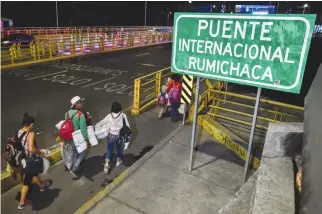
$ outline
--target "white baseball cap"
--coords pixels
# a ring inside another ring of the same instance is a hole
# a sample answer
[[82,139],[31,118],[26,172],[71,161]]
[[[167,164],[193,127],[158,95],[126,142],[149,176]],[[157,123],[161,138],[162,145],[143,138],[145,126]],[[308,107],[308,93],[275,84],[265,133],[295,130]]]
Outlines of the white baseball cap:
[[85,99],[86,98],[82,98],[78,96],[76,96],[72,98],[70,102],[71,102],[71,107],[70,105],[71,108],[75,106],[74,105],[78,103],[80,101],[84,101]]

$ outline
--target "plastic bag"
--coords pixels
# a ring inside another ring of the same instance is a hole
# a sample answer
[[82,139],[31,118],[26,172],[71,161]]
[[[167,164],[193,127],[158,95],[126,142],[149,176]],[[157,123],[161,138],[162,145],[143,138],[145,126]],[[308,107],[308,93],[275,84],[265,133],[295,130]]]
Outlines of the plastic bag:
[[74,143],[78,153],[81,153],[87,149],[87,145],[85,140],[81,132],[81,130],[77,130],[72,133]]
[[99,139],[103,139],[107,137],[109,133],[109,127],[107,125],[103,124],[97,124],[95,127],[95,134],[97,138],[97,139],[101,140]]
[[89,144],[90,142],[91,146],[95,146],[98,145],[98,141],[96,136],[95,134],[94,127],[92,126],[87,126],[87,131],[89,139]]
[[43,170],[42,174],[47,174],[50,168],[50,163],[48,159],[43,157],[42,156],[43,162]]
[[61,127],[64,122],[64,120],[61,121],[55,125],[56,129],[59,130],[60,130]]

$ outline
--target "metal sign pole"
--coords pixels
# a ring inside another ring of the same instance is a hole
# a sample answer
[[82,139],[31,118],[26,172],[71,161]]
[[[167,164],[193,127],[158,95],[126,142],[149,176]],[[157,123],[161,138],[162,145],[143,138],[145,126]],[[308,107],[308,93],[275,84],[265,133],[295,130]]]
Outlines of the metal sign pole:
[[192,171],[192,163],[194,147],[195,137],[197,121],[197,120],[198,107],[199,95],[200,77],[197,77],[196,87],[195,102],[194,108],[193,123],[192,131],[191,146],[190,157],[189,166],[189,170]]
[[251,129],[249,142],[247,154],[245,166],[244,171],[243,185],[245,183],[247,178],[247,174],[249,163],[250,156],[252,147],[253,139],[256,126],[257,115],[258,111],[259,104],[261,93],[261,88],[259,87],[257,91],[256,101],[254,111],[252,125]]

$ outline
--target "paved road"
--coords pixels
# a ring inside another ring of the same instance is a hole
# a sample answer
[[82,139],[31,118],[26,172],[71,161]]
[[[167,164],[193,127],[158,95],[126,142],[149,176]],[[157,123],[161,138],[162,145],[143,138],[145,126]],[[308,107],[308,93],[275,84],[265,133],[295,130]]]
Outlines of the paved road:
[[[11,70],[5,70],[1,72],[2,84],[1,111],[2,119],[1,129],[2,137],[11,136],[21,124],[22,116],[25,111],[34,116],[36,120],[35,127],[38,134],[37,139],[40,148],[47,148],[55,144],[55,138],[57,135],[54,125],[63,118],[64,114],[69,107],[69,101],[73,96],[78,95],[86,98],[85,108],[93,115],[94,123],[103,118],[110,110],[110,105],[115,99],[122,103],[124,108],[129,107],[133,101],[133,80],[138,77],[169,66],[171,55],[171,45],[163,45],[161,46],[156,46],[102,54],[96,54],[68,60],[63,62],[56,62]],[[6,164],[3,160],[1,167],[3,170]],[[6,141],[2,139],[1,144],[2,148]]]

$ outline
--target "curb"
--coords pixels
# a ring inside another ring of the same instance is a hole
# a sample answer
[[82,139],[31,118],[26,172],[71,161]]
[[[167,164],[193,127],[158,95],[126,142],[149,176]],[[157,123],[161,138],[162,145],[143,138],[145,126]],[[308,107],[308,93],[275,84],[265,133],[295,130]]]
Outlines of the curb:
[[126,170],[113,180],[113,182],[109,184],[106,188],[102,190],[93,197],[77,210],[74,214],[84,214],[91,210],[94,207],[103,199],[108,195],[116,188],[127,178],[131,175],[137,170],[149,159],[156,153],[161,149],[179,132],[183,129],[183,126],[179,125],[172,133],[167,136],[153,147],[153,149],[147,153],[133,164],[132,166],[126,169]]

